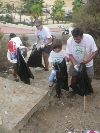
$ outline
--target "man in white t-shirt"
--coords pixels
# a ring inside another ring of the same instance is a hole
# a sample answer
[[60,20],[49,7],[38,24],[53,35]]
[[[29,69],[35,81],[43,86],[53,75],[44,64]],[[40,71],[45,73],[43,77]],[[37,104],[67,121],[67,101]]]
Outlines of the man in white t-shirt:
[[36,30],[35,33],[37,36],[36,43],[34,44],[38,45],[36,44],[41,40],[42,45],[41,46],[42,50],[43,48],[43,52],[44,66],[45,64],[44,70],[47,71],[48,71],[49,64],[48,59],[49,56],[51,51],[52,38],[50,30],[46,27],[42,25],[42,20],[38,19],[35,21]]
[[[78,73],[78,69],[81,62],[85,63],[86,67],[86,71],[90,81],[91,83],[93,75],[94,74],[93,63],[93,59],[96,55],[98,51],[97,48],[97,47],[94,40],[92,36],[88,34],[83,34],[83,33],[82,29],[78,28],[75,28],[72,32],[72,37],[71,37],[67,40],[66,53],[68,53],[72,64],[70,65],[69,72],[70,76],[72,76],[71,83],[72,84],[76,81],[76,77]],[[71,90],[67,96],[68,98],[74,95],[75,93]]]

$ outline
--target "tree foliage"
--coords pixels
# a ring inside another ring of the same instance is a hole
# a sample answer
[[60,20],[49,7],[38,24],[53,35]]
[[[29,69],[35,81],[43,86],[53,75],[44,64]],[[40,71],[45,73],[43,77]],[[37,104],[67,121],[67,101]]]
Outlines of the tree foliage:
[[41,17],[42,12],[42,8],[41,5],[37,4],[33,5],[30,9],[31,13],[34,18],[35,19],[37,19],[40,15]]
[[64,1],[60,0],[56,0],[54,4],[54,7],[52,9],[52,15],[57,21],[59,24],[59,20],[63,17],[64,17],[64,13],[63,9],[62,9],[65,4]]
[[7,68],[7,63],[6,65],[7,61],[7,45],[8,39],[7,41],[5,37],[4,39],[4,34],[0,29],[0,71],[5,70],[3,69]]
[[5,6],[7,8],[7,12],[10,13],[12,12],[13,8],[8,2]]
[[83,6],[84,2],[83,4],[83,0],[74,0],[76,1],[72,2],[73,8],[72,7],[73,12],[77,11],[79,9]]
[[44,2],[42,1],[44,0],[22,0],[25,4],[25,8],[29,10],[30,10],[30,9],[33,5],[37,5],[37,4],[41,6],[42,7]]

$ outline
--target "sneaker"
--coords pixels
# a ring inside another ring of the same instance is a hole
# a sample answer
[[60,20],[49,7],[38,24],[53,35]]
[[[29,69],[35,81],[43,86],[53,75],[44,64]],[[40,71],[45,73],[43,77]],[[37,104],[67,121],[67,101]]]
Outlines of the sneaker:
[[61,98],[61,95],[56,94],[57,99],[58,98]]
[[54,83],[55,82],[50,82],[49,87],[53,87]]
[[73,91],[69,91],[68,95],[67,93],[67,98],[72,98],[76,93]]
[[49,71],[49,69],[44,68],[43,70],[45,71]]
[[18,82],[19,80],[20,79],[16,78],[12,81],[14,81]]

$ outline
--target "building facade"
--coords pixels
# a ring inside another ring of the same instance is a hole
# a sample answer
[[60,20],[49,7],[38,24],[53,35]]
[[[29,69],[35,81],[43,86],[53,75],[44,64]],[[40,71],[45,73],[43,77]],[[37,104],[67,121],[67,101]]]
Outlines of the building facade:
[[[6,3],[13,4],[14,4],[15,7],[19,5],[21,0],[1,0],[2,3],[3,1],[3,5],[8,4]],[[48,4],[46,5],[48,6],[54,5],[55,0],[44,0],[44,5]],[[73,0],[64,0],[65,4],[66,2],[65,7],[71,8],[69,7],[72,7],[72,4]]]
[[3,4],[4,5],[8,3],[12,5],[12,4],[16,7],[20,4],[20,0],[1,0],[1,1]]
[[[64,0],[65,4],[65,7],[72,7],[72,4],[73,0]],[[54,5],[55,0],[44,0],[44,4],[48,3],[46,4],[49,6],[50,5]]]

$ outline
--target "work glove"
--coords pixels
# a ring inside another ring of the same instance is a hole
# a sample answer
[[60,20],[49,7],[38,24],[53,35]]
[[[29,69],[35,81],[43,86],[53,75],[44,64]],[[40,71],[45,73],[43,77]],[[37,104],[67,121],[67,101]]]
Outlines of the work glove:
[[37,43],[34,43],[33,46],[32,51],[35,47],[36,48]]
[[10,63],[17,63],[17,60],[15,59],[11,60],[10,59]]
[[36,46],[37,44],[38,43],[34,43],[33,46]]
[[76,71],[79,71],[79,67],[80,66],[76,65],[74,67]]
[[45,46],[45,44],[43,44],[39,47],[41,47],[42,50]]

